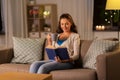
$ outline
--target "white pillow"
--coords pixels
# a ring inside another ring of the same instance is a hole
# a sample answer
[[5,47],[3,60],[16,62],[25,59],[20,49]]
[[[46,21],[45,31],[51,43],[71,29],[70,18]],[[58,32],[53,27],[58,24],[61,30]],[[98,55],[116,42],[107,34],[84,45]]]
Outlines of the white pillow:
[[118,43],[118,41],[102,40],[94,40],[90,46],[90,49],[89,47],[88,51],[83,59],[83,67],[85,68],[96,69],[96,65],[95,67],[96,61],[96,57],[99,55],[113,50]]
[[13,37],[13,43],[14,47],[13,45],[14,54],[14,58],[12,60],[13,63],[31,63],[35,61],[38,61],[42,59],[42,53],[43,55],[42,51],[43,53],[43,47],[45,39],[43,38],[34,39],[28,38],[23,38]]

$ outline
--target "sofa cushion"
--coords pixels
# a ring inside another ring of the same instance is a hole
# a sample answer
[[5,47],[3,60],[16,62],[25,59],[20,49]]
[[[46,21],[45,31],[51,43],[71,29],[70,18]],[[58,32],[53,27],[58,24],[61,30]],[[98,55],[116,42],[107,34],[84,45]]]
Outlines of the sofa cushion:
[[69,69],[71,70],[67,69],[69,70],[56,70],[51,72],[52,75],[54,80],[96,80],[96,71],[95,70],[87,69]]
[[45,39],[43,38],[32,39],[30,38],[23,38],[13,37],[13,43],[14,47],[13,45],[14,54],[14,58],[12,60],[13,63],[31,63],[35,61],[41,60],[43,56],[42,53],[43,55],[43,47]]
[[81,52],[80,51],[81,55],[82,60],[83,59],[87,52],[93,40],[81,40],[81,42],[80,46],[81,44],[80,48]]
[[86,68],[96,69],[96,57],[99,55],[113,50],[118,43],[118,41],[102,40],[94,40],[90,46],[90,49],[89,47],[88,51],[83,59],[83,67]]

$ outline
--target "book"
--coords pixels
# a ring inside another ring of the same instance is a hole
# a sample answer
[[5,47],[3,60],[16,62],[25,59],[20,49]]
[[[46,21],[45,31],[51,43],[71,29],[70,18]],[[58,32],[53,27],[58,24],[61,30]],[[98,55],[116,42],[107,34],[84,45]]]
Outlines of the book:
[[67,49],[68,48],[64,48],[60,47],[58,48],[45,48],[47,54],[49,59],[52,60],[54,60],[55,56],[57,56],[62,60],[64,60],[69,59],[69,55]]

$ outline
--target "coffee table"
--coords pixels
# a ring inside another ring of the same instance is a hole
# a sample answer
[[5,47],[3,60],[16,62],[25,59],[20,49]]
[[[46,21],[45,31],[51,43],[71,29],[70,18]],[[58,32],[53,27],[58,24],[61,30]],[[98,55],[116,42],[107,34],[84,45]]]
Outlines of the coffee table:
[[19,72],[8,72],[0,74],[0,80],[52,80],[52,75],[50,74],[35,74],[31,73]]

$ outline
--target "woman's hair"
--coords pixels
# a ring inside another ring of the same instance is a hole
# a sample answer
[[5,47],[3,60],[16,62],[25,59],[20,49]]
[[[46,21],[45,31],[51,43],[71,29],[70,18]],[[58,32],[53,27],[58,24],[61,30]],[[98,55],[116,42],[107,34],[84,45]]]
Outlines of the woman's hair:
[[58,27],[56,31],[58,33],[62,33],[63,31],[61,28],[61,22],[60,24],[61,20],[62,19],[66,19],[71,23],[71,27],[70,31],[73,32],[77,33],[76,26],[74,23],[74,22],[70,14],[66,13],[65,13],[61,15],[59,21]]

